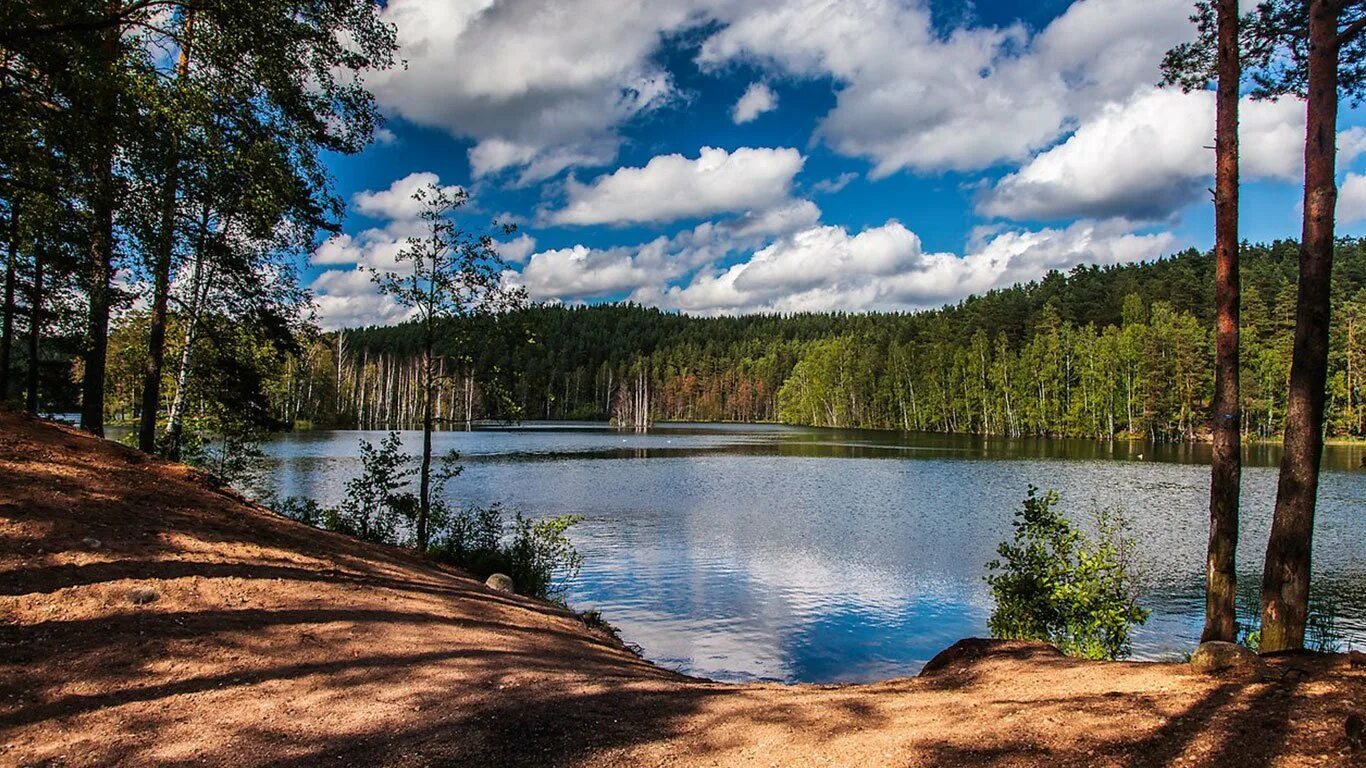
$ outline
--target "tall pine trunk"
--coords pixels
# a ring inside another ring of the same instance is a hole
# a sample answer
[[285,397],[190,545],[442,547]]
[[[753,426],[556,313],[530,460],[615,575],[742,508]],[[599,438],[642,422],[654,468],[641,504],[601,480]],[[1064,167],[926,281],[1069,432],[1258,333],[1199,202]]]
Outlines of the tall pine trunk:
[[[109,323],[112,303],[114,232],[114,153],[113,130],[117,101],[115,77],[119,63],[121,28],[114,26],[105,31],[102,44],[106,80],[100,84],[99,103],[92,126],[97,133],[92,161],[91,238],[88,271],[88,308],[82,389],[81,428],[100,437],[104,435],[104,395]],[[121,8],[121,0],[110,0],[107,4],[110,17],[117,16]]]
[[1336,195],[1335,171],[1338,89],[1338,3],[1328,0],[1313,0],[1309,6],[1309,49],[1303,229],[1300,251],[1298,294],[1283,449],[1274,516],[1266,554],[1262,590],[1261,651],[1302,649],[1307,621],[1312,537],[1323,437],[1322,433],[1329,338],[1330,292]]
[[37,415],[39,407],[39,382],[40,345],[43,320],[44,263],[42,246],[36,244],[34,250],[34,273],[29,295],[28,366],[26,388],[26,408],[29,413]]
[[9,376],[11,367],[14,329],[14,318],[16,310],[15,297],[17,274],[19,223],[17,205],[11,200],[3,305],[2,332],[0,332],[0,402],[4,402],[9,395]]
[[[148,344],[143,383],[142,404],[139,428],[139,449],[150,454],[156,450],[157,421],[161,408],[161,388],[164,360],[170,275],[175,238],[176,212],[180,172],[178,130],[173,127],[166,159],[166,169],[162,191],[159,229],[155,243],[156,250],[153,261],[154,292],[149,321]],[[188,75],[191,38],[193,33],[194,11],[189,10],[183,26],[183,40],[177,67],[178,86],[183,84]]]
[[1201,640],[1235,642],[1237,634],[1236,609],[1236,560],[1241,464],[1240,446],[1239,345],[1240,300],[1238,219],[1239,189],[1238,105],[1240,77],[1238,0],[1218,0],[1218,78],[1216,116],[1215,244],[1216,362],[1210,500],[1210,525],[1207,555],[1206,596],[1206,618]]

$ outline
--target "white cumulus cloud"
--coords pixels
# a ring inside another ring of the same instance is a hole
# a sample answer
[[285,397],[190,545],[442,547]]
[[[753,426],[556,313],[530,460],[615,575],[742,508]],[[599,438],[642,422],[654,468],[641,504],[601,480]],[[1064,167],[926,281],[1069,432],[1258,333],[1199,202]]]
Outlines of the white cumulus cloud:
[[393,182],[388,189],[375,191],[362,191],[353,196],[353,202],[357,211],[374,218],[397,220],[415,220],[421,212],[422,203],[413,197],[420,190],[434,185],[452,194],[462,190],[458,185],[441,185],[437,174],[429,172],[415,172]]
[[1188,0],[1080,0],[1037,34],[1020,24],[1004,27],[961,27],[946,31],[935,26],[928,3],[887,0],[835,3],[824,0],[757,0],[730,8],[723,27],[704,42],[698,60],[705,66],[720,67],[738,59],[800,77],[832,77],[839,85],[835,107],[823,120],[818,133],[836,152],[870,159],[874,179],[906,168],[920,171],[971,170],[1023,159],[1045,146],[1107,101],[1126,98],[1136,87],[1156,81],[1163,51],[1192,35]]
[[1034,279],[1053,269],[1065,270],[1082,263],[1110,264],[1157,257],[1170,251],[1176,241],[1170,233],[1135,234],[1130,223],[1122,220],[1086,220],[1061,229],[1005,231],[974,239],[965,255],[924,252],[920,238],[896,220],[853,234],[838,226],[813,227],[776,240],[746,260],[723,269],[699,271],[688,284],[638,290],[633,299],[700,314],[724,314],[758,312],[909,310],[926,308],[961,299],[967,295]]
[[[1083,125],[1065,142],[1033,158],[1019,170],[1002,178],[979,202],[978,211],[984,215],[1018,219],[1054,219],[1080,216],[1146,218],[1163,218],[1199,197],[1213,175],[1213,93],[1155,89],[1142,90],[1124,103],[1112,103]],[[1240,149],[1243,180],[1273,179],[1292,182],[1301,179],[1304,115],[1304,104],[1292,99],[1271,102],[1246,100],[1241,104]]]
[[[818,135],[839,153],[870,159],[875,178],[901,170],[971,170],[1024,159],[1047,146],[1107,101],[1123,100],[1139,86],[1156,82],[1163,51],[1192,35],[1189,0],[1078,0],[1040,31],[1023,26],[939,28],[925,0],[675,0],[391,0],[382,15],[396,26],[406,67],[372,74],[369,79],[386,111],[476,142],[469,154],[475,176],[519,168],[521,182],[539,181],[572,166],[607,164],[617,155],[622,125],[680,97],[679,89],[658,55],[666,39],[688,30],[708,29],[697,62],[710,70],[745,61],[779,75],[833,79],[837,85],[835,106],[821,121]],[[757,82],[736,107],[733,117],[739,122],[772,107],[772,90]]]
[[476,177],[510,168],[521,168],[523,181],[542,180],[571,165],[607,163],[615,157],[619,141],[615,129],[634,116],[667,102],[676,91],[670,74],[653,59],[664,34],[699,22],[690,3],[663,3],[638,0],[391,0],[381,13],[385,21],[395,24],[405,66],[372,74],[369,79],[382,107],[415,123],[442,129],[457,137],[475,139],[470,158]]
[[567,201],[565,207],[550,214],[550,221],[563,224],[614,224],[669,221],[721,213],[765,210],[789,200],[794,176],[802,169],[804,158],[796,149],[740,148],[732,152],[704,146],[695,160],[676,154],[655,156],[643,167],[621,168],[585,184],[570,180],[566,187]]
[[1356,174],[1348,174],[1344,180],[1339,190],[1336,210],[1339,221],[1344,224],[1350,224],[1366,221],[1366,175]]
[[777,109],[777,95],[767,84],[760,82],[750,84],[732,109],[731,114],[734,124],[743,124],[755,120],[759,115]]

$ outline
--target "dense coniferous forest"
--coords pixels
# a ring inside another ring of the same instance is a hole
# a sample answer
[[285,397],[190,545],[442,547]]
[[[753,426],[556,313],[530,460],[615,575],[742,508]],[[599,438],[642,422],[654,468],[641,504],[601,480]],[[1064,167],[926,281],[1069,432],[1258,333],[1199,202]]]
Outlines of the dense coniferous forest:
[[[1192,250],[1149,263],[1107,267],[1084,266],[923,313],[763,315],[703,318],[626,305],[544,306],[443,325],[437,349],[442,376],[436,419],[446,429],[482,419],[607,419],[635,427],[647,420],[774,421],[806,425],[1012,435],[1123,436],[1192,440],[1206,434],[1211,393],[1212,257]],[[296,354],[270,359],[265,388],[279,422],[335,426],[412,427],[418,417],[418,328],[407,324],[315,335]],[[1243,248],[1243,420],[1247,434],[1266,437],[1280,432],[1284,412],[1296,289],[1297,244],[1283,241]],[[1366,240],[1341,241],[1334,272],[1334,310],[1327,430],[1338,437],[1366,435],[1362,366],[1366,358]],[[116,332],[110,376],[111,412],[132,414],[138,364],[136,344],[119,345]],[[135,337],[137,323],[123,324]]]

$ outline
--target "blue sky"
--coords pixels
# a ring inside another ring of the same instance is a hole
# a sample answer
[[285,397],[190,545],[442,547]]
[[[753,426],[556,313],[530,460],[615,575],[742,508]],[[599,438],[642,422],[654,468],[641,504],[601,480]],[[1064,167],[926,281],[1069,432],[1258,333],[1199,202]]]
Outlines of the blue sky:
[[[325,327],[401,320],[402,310],[376,294],[361,266],[386,266],[415,226],[407,195],[424,183],[461,186],[472,193],[465,224],[478,228],[494,217],[516,220],[521,230],[504,245],[509,281],[525,285],[536,300],[574,302],[629,300],[699,314],[811,310],[886,310],[930,307],[1081,263],[1117,263],[1209,246],[1212,95],[1155,89],[1162,52],[1191,35],[1187,0],[1048,0],[1030,3],[885,0],[390,0],[383,14],[396,25],[406,66],[368,78],[389,121],[382,139],[362,154],[329,160],[338,190],[350,203],[343,235],[320,245],[305,268]],[[1244,237],[1262,240],[1297,235],[1303,108],[1296,101],[1244,103]],[[1340,119],[1341,232],[1366,235],[1366,118],[1349,108]]]

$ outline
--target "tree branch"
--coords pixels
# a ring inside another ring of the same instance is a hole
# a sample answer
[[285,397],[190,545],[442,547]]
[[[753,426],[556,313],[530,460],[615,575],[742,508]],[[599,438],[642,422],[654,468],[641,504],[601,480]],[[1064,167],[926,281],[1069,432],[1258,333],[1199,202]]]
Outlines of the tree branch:
[[0,32],[0,44],[7,45],[13,42],[36,37],[57,35],[74,32],[92,32],[123,24],[131,16],[142,11],[157,7],[176,6],[188,9],[202,7],[196,0],[135,0],[115,13],[76,21],[56,22],[27,27],[16,27]]
[[1363,16],[1343,29],[1336,37],[1336,43],[1340,47],[1352,41],[1355,37],[1363,32],[1366,28],[1366,16]]

